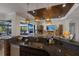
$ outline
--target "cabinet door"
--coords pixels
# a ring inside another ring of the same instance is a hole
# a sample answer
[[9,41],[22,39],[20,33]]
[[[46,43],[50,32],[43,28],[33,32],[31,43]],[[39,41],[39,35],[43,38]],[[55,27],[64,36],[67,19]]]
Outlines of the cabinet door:
[[2,40],[0,40],[0,56],[3,56],[4,54],[3,47],[4,49],[4,41]]
[[20,54],[20,47],[16,45],[11,44],[11,56],[19,56]]

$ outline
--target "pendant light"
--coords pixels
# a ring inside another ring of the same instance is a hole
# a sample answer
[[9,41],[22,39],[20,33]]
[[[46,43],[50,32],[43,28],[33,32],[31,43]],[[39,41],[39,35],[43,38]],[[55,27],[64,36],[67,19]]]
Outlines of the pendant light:
[[27,18],[26,17],[25,23],[29,24],[30,22],[31,21]]

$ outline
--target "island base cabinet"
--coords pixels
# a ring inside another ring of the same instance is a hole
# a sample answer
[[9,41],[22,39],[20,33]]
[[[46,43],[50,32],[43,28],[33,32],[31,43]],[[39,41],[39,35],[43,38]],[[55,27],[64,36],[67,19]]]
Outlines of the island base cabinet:
[[18,45],[14,45],[12,43],[10,48],[11,50],[11,54],[10,52],[11,56],[19,56],[20,54],[20,47]]
[[3,40],[2,38],[0,41],[0,56],[9,56],[10,54],[10,45],[8,40]]

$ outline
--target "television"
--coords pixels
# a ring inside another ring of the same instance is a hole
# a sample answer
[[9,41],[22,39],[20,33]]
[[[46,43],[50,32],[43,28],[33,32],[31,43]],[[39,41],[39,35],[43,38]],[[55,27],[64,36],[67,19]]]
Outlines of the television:
[[28,24],[28,27],[29,33],[33,33],[34,28],[33,24]]
[[57,28],[57,26],[55,25],[48,25],[47,27],[47,31],[55,31]]

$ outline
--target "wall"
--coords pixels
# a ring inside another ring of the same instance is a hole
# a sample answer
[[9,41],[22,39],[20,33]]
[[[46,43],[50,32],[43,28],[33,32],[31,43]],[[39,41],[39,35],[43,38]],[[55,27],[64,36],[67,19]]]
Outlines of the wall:
[[63,31],[64,32],[69,32],[69,24],[72,19],[64,19],[63,22],[63,28],[64,26]]
[[75,41],[78,41],[79,43],[79,17],[72,17],[74,18],[65,19],[61,22],[63,25],[63,32],[67,31],[68,33],[69,31],[69,23],[75,23]]
[[0,19],[1,20],[11,20],[12,22],[12,36],[15,36],[20,35],[20,30],[19,23],[20,25],[20,20],[25,19],[21,17],[15,14],[17,13],[13,12],[11,13],[6,14],[6,16],[2,16]]
[[[52,20],[52,24],[54,24],[58,26],[59,24],[63,24],[63,32],[68,31],[69,31],[69,23],[75,23],[76,25],[75,32],[76,30],[76,41],[79,41],[79,19],[78,21],[79,17],[74,17],[72,18],[60,20],[59,19],[55,20],[51,19]],[[15,36],[20,35],[20,30],[19,23],[20,25],[20,20],[25,19],[19,16],[17,16],[15,12],[13,12],[8,14],[7,14],[6,18],[5,16],[1,16],[0,20],[12,20],[12,36]],[[46,23],[46,21],[45,23],[43,19],[40,24],[44,25],[44,29],[46,32],[46,25],[47,27]],[[33,20],[34,24],[37,24],[34,22]]]
[[[57,20],[51,19],[52,21],[52,25],[56,25],[58,28],[60,23],[61,24],[63,25],[63,31],[69,31],[68,24],[69,21],[65,20],[63,20],[55,19]],[[44,24],[44,30],[46,30],[47,23],[46,22],[45,23],[43,19],[42,24],[43,26]]]
[[[63,32],[67,31],[68,33],[69,31],[69,23],[75,23],[75,41],[78,41],[79,43],[79,17],[75,17],[71,18],[67,18],[62,20],[57,19],[59,20],[53,20],[52,18],[52,24],[54,24],[58,26],[59,24],[63,24]],[[46,30],[46,25],[47,27],[46,23],[46,21],[45,23],[43,19],[42,24],[43,26],[44,24],[44,30]]]
[[17,30],[17,29],[19,25],[19,21],[16,16],[16,13],[14,12],[7,14],[6,18],[7,20],[11,20],[12,24],[12,36],[20,35],[19,34],[19,30]]
[[79,17],[76,17],[72,18],[73,19],[69,22],[71,23],[75,23],[75,33],[76,33],[75,37],[76,39],[75,40],[79,42]]

